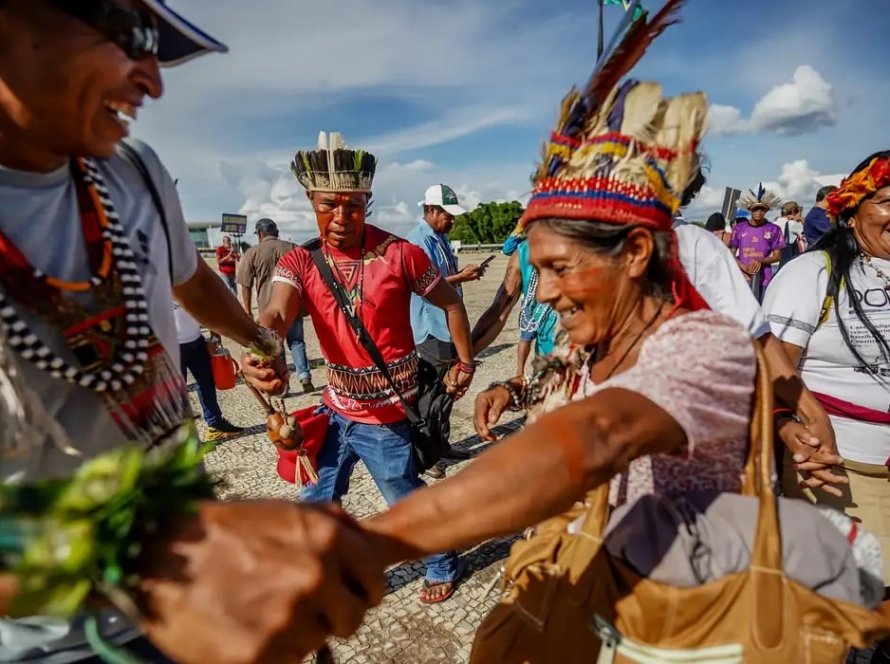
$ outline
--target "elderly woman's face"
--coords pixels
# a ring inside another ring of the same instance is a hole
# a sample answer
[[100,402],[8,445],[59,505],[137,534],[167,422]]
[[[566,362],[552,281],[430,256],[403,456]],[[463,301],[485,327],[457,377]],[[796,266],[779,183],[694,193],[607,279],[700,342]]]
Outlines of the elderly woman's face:
[[890,259],[890,185],[878,190],[870,197],[861,203],[855,215],[850,222],[860,247],[868,254],[879,258]]
[[620,258],[599,253],[581,245],[578,241],[559,234],[547,228],[533,224],[528,231],[530,261],[539,272],[537,295],[538,301],[548,304],[558,313],[560,323],[573,343],[582,345],[599,343],[608,338],[614,317],[615,305],[625,291],[630,279]]

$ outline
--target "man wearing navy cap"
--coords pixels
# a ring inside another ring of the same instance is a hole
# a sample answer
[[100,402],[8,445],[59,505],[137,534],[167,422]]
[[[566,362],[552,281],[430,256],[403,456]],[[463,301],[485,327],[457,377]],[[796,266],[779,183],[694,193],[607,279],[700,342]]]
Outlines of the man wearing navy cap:
[[[74,456],[35,435],[21,458],[1,458],[0,482],[70,476],[82,462],[129,442],[149,447],[166,444],[190,424],[191,412],[179,369],[179,346],[170,302],[172,297],[202,325],[229,337],[258,354],[274,356],[276,337],[258,326],[196,250],[187,232],[174,182],[152,149],[139,142],[124,143],[143,103],[162,97],[161,69],[225,47],[158,0],[3,0],[0,4],[0,324],[22,378],[43,409],[42,418],[55,420],[80,456]],[[346,637],[356,629],[365,610],[383,598],[383,567],[349,518],[333,509],[270,501],[199,504],[195,514],[166,522],[139,563],[146,617],[142,625],[156,645],[183,664],[197,662],[296,661],[321,645],[328,634]],[[84,641],[83,622],[34,617],[24,620],[0,619],[0,662],[59,664],[90,661],[93,654]],[[128,643],[148,662],[166,662],[122,616],[104,612],[100,620],[104,637],[118,644]],[[15,585],[0,575],[0,611],[4,612]]]

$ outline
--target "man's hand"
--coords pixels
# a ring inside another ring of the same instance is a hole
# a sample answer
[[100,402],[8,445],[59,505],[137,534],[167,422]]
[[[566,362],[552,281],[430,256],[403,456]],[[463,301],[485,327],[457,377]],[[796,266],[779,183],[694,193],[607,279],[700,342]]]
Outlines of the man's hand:
[[447,393],[452,395],[455,401],[463,397],[466,393],[473,379],[474,374],[461,371],[459,363],[455,363],[448,371],[444,379]]
[[478,265],[471,264],[464,267],[458,274],[461,282],[470,282],[478,280],[484,275],[485,269]]
[[385,591],[384,566],[376,550],[351,518],[336,507],[304,506],[282,501],[204,503],[194,517],[184,518],[155,541],[144,557],[141,607],[147,616],[142,626],[153,643],[181,664],[224,664],[296,662],[323,645],[329,635],[346,638],[357,630],[366,611],[381,602]]
[[496,436],[490,430],[499,420],[512,401],[511,396],[507,389],[501,386],[497,386],[483,392],[477,396],[474,407],[474,424],[477,432],[482,440],[491,441],[496,440]]
[[289,385],[289,375],[284,357],[280,355],[271,362],[259,360],[245,350],[241,357],[241,370],[245,380],[259,390],[268,394],[277,395],[285,393]]
[[755,260],[748,265],[748,273],[752,276],[760,272],[761,268],[762,268],[762,264],[759,260]]

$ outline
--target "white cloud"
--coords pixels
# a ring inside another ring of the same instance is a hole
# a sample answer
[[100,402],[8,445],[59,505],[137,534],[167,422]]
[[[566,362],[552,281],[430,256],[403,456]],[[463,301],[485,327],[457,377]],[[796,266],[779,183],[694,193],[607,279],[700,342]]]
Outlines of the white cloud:
[[385,163],[381,166],[381,172],[407,173],[426,172],[434,168],[433,162],[421,159],[419,159],[406,163],[395,162]]
[[708,127],[710,133],[719,135],[723,134],[740,133],[747,130],[749,125],[748,121],[743,119],[741,110],[732,106],[715,104],[710,106],[708,113]]
[[785,200],[794,200],[805,207],[813,203],[818,189],[828,184],[838,185],[844,176],[839,174],[822,174],[812,168],[806,160],[799,160],[784,164],[776,181],[763,184],[768,188],[772,188]]
[[819,72],[809,65],[801,65],[795,71],[791,82],[774,87],[756,102],[750,118],[744,118],[741,110],[734,106],[714,105],[710,108],[710,130],[716,134],[730,134],[752,132],[777,134],[791,136],[812,132],[821,127],[836,125],[837,121],[836,104],[832,87]]

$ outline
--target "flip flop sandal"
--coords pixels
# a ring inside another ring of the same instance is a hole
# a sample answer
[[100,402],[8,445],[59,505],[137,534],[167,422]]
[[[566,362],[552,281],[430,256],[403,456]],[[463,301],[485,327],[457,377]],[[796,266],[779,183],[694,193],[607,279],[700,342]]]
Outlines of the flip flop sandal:
[[421,603],[428,604],[435,604],[443,602],[451,598],[454,594],[458,585],[462,580],[467,570],[467,566],[464,560],[460,560],[458,564],[458,571],[457,575],[453,581],[448,582],[430,583],[428,580],[424,579],[422,587],[422,591],[428,591],[433,588],[450,584],[451,586],[448,592],[431,600],[428,594],[426,600],[422,594],[419,597]]
[[425,591],[429,592],[430,589],[442,586],[450,585],[449,590],[444,594],[431,598],[429,594],[425,596],[421,594],[419,600],[425,604],[435,604],[443,602],[451,598],[454,594],[456,590],[456,581],[436,583],[431,583],[424,579],[422,589]]

